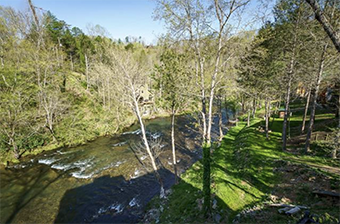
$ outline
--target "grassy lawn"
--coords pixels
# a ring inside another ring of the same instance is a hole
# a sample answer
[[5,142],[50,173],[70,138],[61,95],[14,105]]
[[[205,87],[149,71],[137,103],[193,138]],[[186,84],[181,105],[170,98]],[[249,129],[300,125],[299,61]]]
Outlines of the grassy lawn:
[[[149,206],[153,208],[161,207],[160,222],[169,223],[182,223],[219,222],[230,223],[236,218],[239,223],[295,223],[302,216],[303,211],[292,217],[277,213],[277,209],[265,205],[265,203],[289,203],[309,206],[312,213],[318,215],[321,223],[331,223],[339,221],[339,201],[315,197],[312,193],[314,188],[339,191],[339,177],[336,173],[339,169],[338,161],[330,159],[328,154],[314,153],[310,155],[302,154],[296,147],[289,151],[282,151],[281,147],[282,119],[276,118],[272,120],[270,126],[271,131],[269,141],[265,137],[265,133],[259,132],[258,127],[264,123],[262,119],[256,118],[251,121],[250,127],[246,127],[246,122],[241,122],[235,127],[231,128],[221,143],[220,147],[215,150],[212,155],[211,173],[212,201],[213,206],[212,215],[208,220],[204,219],[201,213],[202,199],[202,165],[200,161],[181,176],[181,182],[172,188],[173,192],[165,202],[155,198]],[[323,123],[327,120],[334,120],[334,114],[319,112],[316,117],[316,123]],[[291,119],[291,129],[299,127],[302,121],[302,113],[295,113]],[[291,137],[301,134],[291,132]],[[329,167],[335,169],[329,171],[323,167]],[[329,127],[322,126],[327,131]]]

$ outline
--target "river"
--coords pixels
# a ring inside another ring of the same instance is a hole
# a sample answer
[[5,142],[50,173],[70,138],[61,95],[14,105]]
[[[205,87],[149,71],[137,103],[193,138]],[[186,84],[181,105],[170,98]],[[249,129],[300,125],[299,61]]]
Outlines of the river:
[[[7,168],[0,167],[0,206],[1,210],[0,223],[119,223],[124,222],[133,223],[141,219],[146,205],[159,191],[160,187],[153,174],[147,171],[142,165],[146,157],[135,154],[131,149],[131,145],[135,147],[141,142],[140,130],[138,125],[134,125],[125,132],[121,134],[109,137],[101,137],[84,145],[68,148],[62,148],[46,152],[34,157],[24,157],[21,163]],[[195,119],[189,115],[176,116],[176,144],[178,167],[179,172],[182,173],[201,157],[200,138],[198,131],[195,125]],[[159,159],[162,166],[160,173],[165,185],[165,189],[169,189],[174,183],[174,178],[170,142],[170,118],[157,118],[146,121],[146,128],[150,139],[156,141],[162,149]],[[217,126],[213,130],[213,136],[217,136]],[[216,117],[214,127],[218,124]]]

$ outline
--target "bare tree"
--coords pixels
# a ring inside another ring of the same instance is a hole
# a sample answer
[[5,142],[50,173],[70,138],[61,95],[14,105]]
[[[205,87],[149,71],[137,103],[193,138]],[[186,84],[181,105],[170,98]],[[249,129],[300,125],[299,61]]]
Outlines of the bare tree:
[[[335,30],[332,25],[331,23],[325,14],[325,13],[320,7],[320,6],[316,0],[306,0],[306,2],[310,5],[313,10],[315,14],[315,17],[317,20],[321,25],[329,37],[332,41],[335,47],[340,54],[340,30]],[[335,11],[336,6],[334,5],[337,4],[336,1],[333,1],[333,6]],[[326,1],[327,3],[330,1]]]
[[142,117],[141,106],[142,100],[142,92],[147,82],[145,64],[141,55],[134,54],[130,51],[120,50],[111,48],[107,53],[111,61],[110,63],[105,65],[107,71],[106,74],[113,76],[115,81],[113,84],[116,91],[120,93],[119,96],[121,101],[128,105],[134,113],[140,125],[144,147],[145,150],[150,160],[152,169],[155,175],[161,186],[161,197],[165,196],[164,195],[164,189],[162,180],[159,174],[157,165],[156,160],[151,148],[148,140],[144,123]]

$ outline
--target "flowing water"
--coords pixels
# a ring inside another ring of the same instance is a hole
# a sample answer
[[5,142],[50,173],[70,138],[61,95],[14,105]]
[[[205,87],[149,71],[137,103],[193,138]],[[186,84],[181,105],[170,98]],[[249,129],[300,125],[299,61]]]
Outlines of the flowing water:
[[[51,151],[32,157],[26,157],[20,164],[6,168],[0,167],[0,223],[106,223],[137,222],[142,216],[146,205],[152,197],[159,193],[160,187],[153,174],[145,169],[143,162],[149,160],[145,156],[134,153],[132,149],[141,143],[141,133],[138,125],[134,125],[127,132],[111,137],[102,137],[84,145],[71,148],[63,148]],[[195,121],[189,114],[176,117],[176,144],[178,168],[179,172],[183,172],[201,157],[199,134],[195,125]],[[170,141],[170,118],[157,118],[146,122],[149,140],[158,143],[163,152],[159,158],[162,167],[159,171],[167,190],[174,184],[174,179]],[[218,133],[216,127],[214,133]]]

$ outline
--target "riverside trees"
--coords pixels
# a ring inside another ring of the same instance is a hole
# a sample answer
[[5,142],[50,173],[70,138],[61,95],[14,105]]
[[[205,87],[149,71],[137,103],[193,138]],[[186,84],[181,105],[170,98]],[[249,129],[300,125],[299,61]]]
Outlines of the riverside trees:
[[[249,0],[235,0],[231,1],[217,0],[212,2],[185,0],[176,1],[172,0],[158,0],[157,18],[162,19],[167,23],[170,36],[178,41],[185,43],[194,53],[194,57],[196,72],[196,82],[201,94],[201,111],[203,128],[202,138],[204,171],[203,172],[204,211],[206,217],[210,212],[210,159],[211,137],[211,131],[213,115],[213,104],[216,91],[220,83],[222,78],[225,78],[221,72],[221,65],[228,62],[228,60],[221,62],[224,54],[228,51],[228,39],[231,38],[231,32],[237,32],[237,27],[231,22],[238,13],[240,13],[249,2]],[[208,106],[206,101],[208,98]]]
[[[136,117],[140,126],[142,135],[143,147],[146,151],[147,157],[151,164],[152,169],[161,186],[161,197],[164,197],[164,188],[162,179],[158,171],[158,167],[156,163],[157,156],[154,151],[150,146],[142,116],[143,116],[141,105],[144,101],[143,96],[143,91],[148,82],[147,72],[149,68],[147,63],[148,59],[143,53],[143,50],[134,52],[129,50],[119,50],[119,47],[113,47],[107,51],[107,61],[103,63],[97,64],[95,70],[100,74],[104,74],[109,79],[110,79],[118,98],[115,102],[120,101],[120,105],[126,105],[131,110],[132,110]],[[108,90],[113,92],[113,89]],[[122,107],[121,109],[126,108]]]
[[[18,158],[26,151],[32,150],[45,145],[67,145],[78,144],[96,136],[115,132],[130,122],[132,116],[123,109],[123,113],[117,111],[119,104],[114,104],[113,99],[116,93],[108,91],[109,79],[95,80],[90,73],[91,69],[85,59],[85,53],[92,63],[98,63],[106,60],[103,50],[112,45],[113,41],[106,37],[90,36],[86,35],[78,28],[72,28],[63,21],[59,20],[49,12],[43,11],[35,7],[31,1],[31,11],[23,12],[5,7],[0,7],[0,57],[1,61],[0,68],[0,91],[1,105],[0,110],[1,118],[0,139],[1,157],[6,156],[8,152],[13,152],[13,157]],[[84,91],[83,85],[88,88]],[[12,160],[8,156],[6,160]]]
[[160,101],[161,107],[170,112],[171,120],[171,142],[172,150],[173,162],[175,177],[175,182],[178,183],[177,162],[176,155],[175,132],[175,116],[179,111],[183,111],[187,106],[190,102],[187,97],[189,96],[191,84],[190,77],[192,77],[190,68],[188,68],[188,60],[185,54],[181,54],[177,53],[174,49],[165,49],[160,58],[160,65],[155,65],[155,73],[153,77],[156,83],[156,88],[162,90],[162,95]]
[[[311,16],[313,13],[304,1],[298,1],[282,0],[277,3],[274,10],[275,22],[264,26],[253,41],[251,50],[243,60],[240,79],[243,86],[246,86],[249,94],[256,85],[255,90],[261,93],[263,99],[265,99],[264,94],[276,100],[285,99],[285,112],[282,133],[282,149],[285,150],[287,146],[288,134],[288,123],[290,111],[290,103],[294,98],[298,97],[298,89],[311,93],[313,99],[309,126],[313,126],[315,106],[319,95],[317,89],[319,88],[322,77],[328,77],[328,79],[335,75],[336,71],[335,67],[338,57],[332,48],[326,52],[327,56],[321,60],[319,55],[323,55],[322,46],[330,45],[322,32],[321,28]],[[306,143],[305,147],[308,148],[310,136],[307,131]],[[328,61],[326,71],[321,64],[323,60]],[[309,107],[307,102],[305,109],[305,117]],[[269,82],[263,82],[267,73]],[[301,127],[303,131],[305,124],[304,120]],[[308,128],[309,132],[314,128]],[[284,97],[282,90],[285,89]],[[272,89],[272,91],[263,91]],[[258,46],[257,42],[261,43]]]

